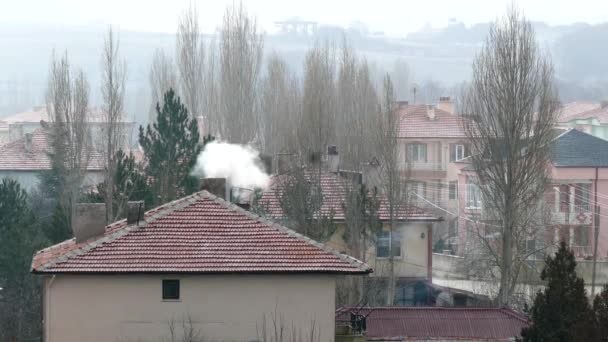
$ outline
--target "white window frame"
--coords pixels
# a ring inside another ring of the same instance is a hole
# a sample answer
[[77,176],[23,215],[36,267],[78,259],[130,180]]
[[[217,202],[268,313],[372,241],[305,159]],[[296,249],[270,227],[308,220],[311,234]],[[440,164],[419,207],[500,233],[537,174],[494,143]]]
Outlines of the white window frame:
[[459,161],[465,158],[465,154],[466,148],[465,150],[465,145],[461,144],[456,144],[455,147],[455,161]]
[[[388,231],[382,230],[384,231],[379,232],[377,237],[376,246],[376,258],[381,259],[388,259],[391,253],[395,253],[394,252],[392,247],[394,242],[393,239],[397,238],[399,248],[398,250],[399,254],[393,255],[393,258],[402,258],[402,241],[400,232],[396,231],[390,232],[392,231]],[[388,248],[388,254],[380,256],[378,252],[381,244],[386,248]]]
[[421,143],[409,143],[408,146],[408,160],[414,162],[425,162],[427,159],[428,153],[428,149],[427,144]]
[[466,207],[470,209],[481,209],[482,204],[481,197],[481,192],[479,186],[473,182],[471,180],[467,179],[467,185],[466,183],[467,190],[466,203]]

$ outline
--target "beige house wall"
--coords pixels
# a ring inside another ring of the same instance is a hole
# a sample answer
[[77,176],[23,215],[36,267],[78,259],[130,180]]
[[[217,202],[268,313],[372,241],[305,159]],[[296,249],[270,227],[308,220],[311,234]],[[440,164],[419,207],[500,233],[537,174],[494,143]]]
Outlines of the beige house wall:
[[[190,317],[195,328],[199,330],[205,341],[253,341],[261,339],[259,335],[264,319],[270,324],[274,315],[289,330],[294,329],[305,336],[310,333],[312,324],[320,337],[319,341],[334,341],[335,281],[334,276],[326,275],[56,275],[45,278],[44,292],[45,342],[87,341],[92,342],[162,341],[169,336],[168,323],[173,320],[177,322],[178,332],[181,331],[181,320]],[[180,301],[162,301],[162,279],[180,279]]]
[[[428,241],[428,231],[429,223],[398,223],[397,229],[401,234],[401,257],[394,259],[394,268],[396,277],[413,278],[426,278],[428,274],[428,260],[429,256]],[[388,276],[388,258],[376,258],[376,249],[375,240],[368,243],[369,247],[367,251],[365,260],[375,271],[369,275],[379,277]],[[352,254],[343,239],[344,229],[344,224],[339,224],[335,232],[326,243],[326,245],[342,253]],[[391,227],[385,222],[383,229],[388,231]]]

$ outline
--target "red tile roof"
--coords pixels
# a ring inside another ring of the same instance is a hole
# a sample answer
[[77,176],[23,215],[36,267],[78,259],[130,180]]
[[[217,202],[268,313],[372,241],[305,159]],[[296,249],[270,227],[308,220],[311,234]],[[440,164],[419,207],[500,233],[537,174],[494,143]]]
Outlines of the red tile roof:
[[407,105],[397,111],[400,117],[399,138],[466,138],[463,130],[461,124],[462,117],[458,115],[449,113],[438,108],[434,108],[435,118],[431,120],[427,114],[427,105]]
[[426,340],[441,339],[497,341],[510,341],[515,337],[520,336],[521,329],[529,324],[526,317],[508,308],[482,308],[460,307],[379,307],[362,309],[346,308],[337,309],[337,321],[350,321],[350,311],[366,316],[366,336],[368,340],[402,340],[422,338]]
[[577,101],[563,104],[558,118],[558,122],[567,122],[576,119],[582,119],[591,117],[588,114],[596,111],[601,108],[601,104],[597,102],[591,101]]
[[[320,178],[320,185],[323,196],[323,202],[321,208],[321,215],[328,217],[332,211],[334,220],[343,221],[345,217],[343,206],[348,190],[352,186],[352,182],[332,172],[321,171]],[[267,215],[275,219],[280,219],[284,218],[281,202],[282,192],[290,178],[288,174],[274,175],[271,179],[271,186],[263,193],[259,202],[266,212]],[[406,207],[402,207],[396,210],[395,216],[397,220],[404,221],[437,221],[441,219],[434,216],[431,212],[424,209],[412,206]],[[379,195],[380,204],[378,212],[379,218],[384,221],[390,220],[389,206],[386,197]],[[319,177],[318,171],[305,170],[305,177],[309,180]]]
[[575,113],[571,113],[569,116],[563,115],[560,116],[559,121],[563,123],[575,120],[597,119],[600,123],[604,124],[608,123],[608,107],[603,108],[599,107],[591,110]]
[[358,260],[332,250],[323,245],[284,227],[268,221],[237,206],[216,197],[204,190],[146,212],[143,223],[129,225],[123,220],[106,227],[106,233],[101,237],[78,243],[72,239],[40,251],[33,257],[32,270],[36,273],[240,273],[294,273],[370,273],[371,268]]
[[[32,131],[32,142],[30,151],[26,153],[25,142],[25,137],[0,146],[0,170],[17,171],[34,171],[47,170],[51,169],[51,161],[48,154],[51,150],[50,143],[48,135],[44,129],[40,128]],[[87,170],[92,171],[104,170],[104,159],[102,154],[98,152],[91,152],[89,159],[89,164]]]

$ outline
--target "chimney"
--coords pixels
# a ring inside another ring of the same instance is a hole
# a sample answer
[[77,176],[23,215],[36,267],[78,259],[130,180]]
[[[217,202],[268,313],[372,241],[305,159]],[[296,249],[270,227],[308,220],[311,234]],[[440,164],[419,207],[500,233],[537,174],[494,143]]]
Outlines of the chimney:
[[85,241],[91,238],[103,235],[105,232],[106,220],[105,222],[106,214],[105,203],[78,203],[75,208],[72,223],[73,232],[77,243]]
[[399,101],[395,101],[395,106],[396,104],[397,109],[402,109],[406,108],[409,104],[409,102],[405,100],[397,100]]
[[24,145],[24,149],[26,153],[31,153],[32,149],[32,133],[27,133],[25,134]]
[[277,174],[283,174],[289,172],[294,165],[295,157],[293,154],[289,153],[277,153],[275,159],[276,157],[276,164],[277,164],[275,169]]
[[225,200],[229,200],[229,196],[226,178],[202,178],[201,190],[205,190],[212,194]]
[[434,105],[427,105],[427,115],[430,120],[434,120],[435,118],[435,109]]
[[20,139],[23,138],[23,128],[22,124],[18,123],[13,123],[15,124],[9,124],[9,142],[12,142]]
[[130,224],[137,223],[137,224],[144,219],[144,214],[145,210],[144,201],[128,201],[127,204],[127,224]]
[[374,157],[370,162],[364,163],[363,167],[362,178],[362,182],[369,190],[373,190],[375,188],[379,190],[381,185],[380,170],[380,164],[377,158]]
[[608,108],[608,100],[602,100],[601,102],[600,100],[600,105],[601,109],[603,109]]
[[263,171],[267,174],[272,174],[272,156],[267,154],[260,154],[260,156],[259,157],[263,167]]
[[450,97],[441,97],[439,98],[439,102],[437,105],[437,109],[438,109],[442,110],[451,114],[455,114],[455,108],[454,103],[451,99]]
[[340,157],[338,153],[337,146],[333,145],[329,145],[327,148],[327,158],[328,168],[329,172],[336,173],[340,172],[339,171]]

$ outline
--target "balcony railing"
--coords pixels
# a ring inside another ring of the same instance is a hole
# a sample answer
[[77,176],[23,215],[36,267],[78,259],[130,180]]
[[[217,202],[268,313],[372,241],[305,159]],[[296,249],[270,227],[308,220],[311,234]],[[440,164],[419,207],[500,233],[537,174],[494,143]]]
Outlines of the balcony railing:
[[421,162],[415,161],[417,162],[400,162],[400,166],[402,170],[423,171],[445,171],[446,167],[445,163],[439,162]]

